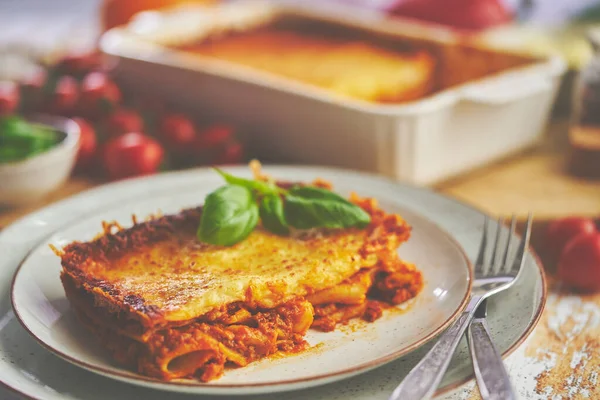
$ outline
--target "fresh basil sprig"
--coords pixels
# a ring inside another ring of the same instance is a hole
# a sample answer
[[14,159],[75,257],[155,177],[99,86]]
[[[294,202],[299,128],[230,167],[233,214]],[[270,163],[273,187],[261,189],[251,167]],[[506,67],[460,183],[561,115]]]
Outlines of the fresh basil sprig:
[[217,245],[230,246],[246,238],[255,228],[259,220],[259,210],[253,192],[243,186],[235,185],[226,185],[209,194],[206,198],[199,227],[197,233],[198,238],[203,242]]
[[260,204],[260,216],[264,227],[271,232],[280,235],[285,235],[289,233],[289,227],[285,216],[284,203],[281,197],[276,194],[268,194],[263,197]]
[[15,116],[0,117],[0,164],[20,161],[32,156],[46,151],[59,143],[60,139],[57,133],[49,127],[39,124],[31,123],[20,117]]
[[245,239],[257,225],[260,218],[265,229],[277,235],[287,235],[291,227],[298,229],[325,228],[347,228],[354,227],[363,228],[371,222],[370,215],[361,208],[335,193],[322,188],[306,186],[296,186],[288,190],[283,189],[271,182],[253,180],[237,177],[220,170],[216,170],[228,184],[209,194],[206,198],[197,235],[200,241],[216,245],[231,246]]
[[213,169],[218,173],[224,178],[226,182],[233,185],[237,185],[245,187],[251,190],[255,190],[261,194],[267,194],[272,193],[274,194],[283,192],[284,191],[271,182],[267,182],[247,179],[245,178],[237,177],[228,173],[217,168]]
[[370,223],[370,215],[361,208],[353,204],[337,194],[325,189],[314,187],[295,187],[290,190],[286,196],[285,216],[289,224],[298,229],[323,228],[341,228],[356,227],[363,228]]

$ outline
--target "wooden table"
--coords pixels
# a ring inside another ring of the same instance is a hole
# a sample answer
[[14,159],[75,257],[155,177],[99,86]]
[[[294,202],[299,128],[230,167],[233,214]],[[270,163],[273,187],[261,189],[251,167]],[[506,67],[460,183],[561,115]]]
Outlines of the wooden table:
[[[549,127],[547,140],[535,149],[480,169],[468,175],[438,185],[434,188],[442,193],[453,196],[493,215],[509,215],[514,212],[522,219],[531,210],[536,216],[533,237],[534,247],[541,249],[540,240],[547,221],[557,217],[571,215],[584,215],[600,217],[600,181],[577,180],[565,172],[566,123],[557,121]],[[600,399],[600,295],[582,296],[566,292],[552,278],[552,264],[550,260],[546,266],[549,273],[549,296],[546,309],[538,326],[528,341],[507,359],[507,364],[516,387],[527,399]],[[94,182],[81,178],[70,181],[61,189],[43,201],[18,209],[0,211],[0,230],[18,218],[45,205],[95,186]],[[462,392],[446,399],[476,399],[480,396],[473,384],[469,384]]]
[[[538,148],[530,152],[483,169],[472,174],[438,186],[437,190],[458,198],[494,215],[507,215],[515,212],[522,220],[530,210],[535,213],[536,219],[533,230],[532,243],[544,261],[548,277],[549,295],[544,313],[537,327],[525,344],[506,360],[507,367],[515,385],[524,399],[600,399],[600,295],[582,295],[567,291],[553,276],[556,262],[545,255],[543,245],[543,234],[547,225],[552,219],[563,216],[580,215],[600,218],[600,182],[573,178],[565,172],[567,160],[565,149],[567,145],[566,122],[555,122],[550,126],[546,142]],[[458,398],[472,400],[481,399],[474,384],[469,384]],[[453,400],[458,397],[447,397]]]

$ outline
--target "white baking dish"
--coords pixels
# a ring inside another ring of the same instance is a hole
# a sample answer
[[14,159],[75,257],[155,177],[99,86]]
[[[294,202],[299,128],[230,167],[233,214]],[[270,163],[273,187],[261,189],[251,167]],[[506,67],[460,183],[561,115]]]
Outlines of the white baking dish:
[[[253,153],[265,161],[329,165],[376,172],[405,181],[420,184],[431,184],[469,170],[534,144],[541,136],[562,76],[567,67],[559,58],[529,58],[527,65],[510,68],[517,56],[493,50],[467,47],[449,31],[390,20],[371,14],[354,17],[346,11],[337,11],[332,8],[317,10],[286,5],[245,1],[213,7],[187,6],[170,12],[145,12],[127,26],[113,29],[102,36],[101,50],[119,58],[115,72],[121,81],[135,90],[160,94],[182,109],[223,118],[244,125],[250,133],[245,141]],[[378,104],[341,97],[324,90],[230,63],[189,54],[163,46],[187,42],[230,29],[248,29],[281,15],[289,15],[332,22],[363,30],[367,33],[382,34],[435,47],[447,66],[464,61],[465,72],[489,61],[491,70],[502,71],[465,82],[460,82],[461,68],[447,67],[441,79],[447,88],[420,100],[402,104]]]

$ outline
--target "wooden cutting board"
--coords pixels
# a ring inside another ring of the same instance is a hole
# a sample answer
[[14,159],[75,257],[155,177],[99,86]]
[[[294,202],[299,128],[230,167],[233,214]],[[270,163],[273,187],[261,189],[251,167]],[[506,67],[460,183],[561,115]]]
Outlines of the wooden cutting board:
[[545,221],[559,217],[574,215],[582,215],[600,218],[600,180],[584,179],[573,176],[568,172],[568,138],[567,131],[568,125],[566,121],[558,121],[550,125],[543,143],[536,148],[525,153],[507,159],[476,171],[471,174],[437,185],[436,190],[455,197],[493,215],[509,215],[515,212],[521,219],[526,218],[528,212],[533,212],[537,221]]
[[533,211],[536,221],[545,221],[564,216],[577,215],[600,217],[600,181],[586,180],[573,177],[565,172],[567,161],[563,155],[554,153],[535,152],[513,158],[481,170],[469,176],[437,187],[439,191],[457,198],[495,216],[509,216],[515,212],[520,219],[525,219],[528,213]]

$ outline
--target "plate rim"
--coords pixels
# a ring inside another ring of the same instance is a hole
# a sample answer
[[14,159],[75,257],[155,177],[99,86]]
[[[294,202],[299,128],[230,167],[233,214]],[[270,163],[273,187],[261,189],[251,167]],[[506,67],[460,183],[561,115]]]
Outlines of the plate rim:
[[[429,187],[424,187],[406,182],[402,182],[383,175],[349,168],[342,168],[320,165],[264,164],[267,168],[290,169],[323,170],[333,173],[354,173],[366,178],[371,178],[396,186],[403,186],[431,195],[437,196],[485,216],[490,217],[490,213],[478,207],[446,194],[436,191]],[[525,342],[539,323],[547,302],[548,293],[546,272],[543,263],[534,248],[530,245],[527,250],[532,257],[537,268],[541,281],[541,290],[539,304],[530,322],[519,338],[500,356],[504,359],[510,355]],[[59,206],[64,203],[95,194],[95,193],[128,184],[134,181],[140,181],[151,180],[157,176],[148,176],[129,179],[102,185],[97,187],[90,188],[40,208],[19,218],[4,228],[0,234],[20,224],[37,215],[42,214],[51,208]],[[475,378],[473,372],[470,375],[441,389],[438,388],[434,394],[435,397],[445,395],[470,382]],[[13,386],[0,377],[0,386],[27,399],[38,399]],[[210,168],[204,167],[181,171],[173,171],[161,174],[161,176],[179,174],[183,172],[199,172],[206,171]],[[55,234],[61,227],[57,227],[36,243],[35,247],[39,246],[39,243]],[[19,267],[34,248],[32,247],[19,263]],[[16,276],[17,267],[12,276]]]
[[354,375],[369,371],[398,359],[408,354],[434,339],[453,323],[467,307],[471,294],[474,276],[473,265],[463,247],[452,235],[429,218],[416,211],[407,210],[411,213],[437,229],[442,236],[452,244],[464,262],[463,268],[466,268],[467,285],[458,306],[447,319],[440,324],[430,333],[409,345],[372,360],[351,367],[301,378],[268,381],[258,383],[236,384],[235,383],[214,385],[200,382],[183,382],[163,381],[159,379],[142,375],[132,371],[133,376],[128,373],[119,371],[82,360],[62,351],[47,343],[31,330],[23,318],[15,299],[16,282],[25,264],[34,252],[40,249],[48,238],[58,233],[59,229],[67,229],[74,224],[80,223],[83,219],[92,218],[99,210],[95,210],[90,213],[79,217],[77,221],[56,230],[29,250],[17,267],[13,275],[9,291],[11,305],[16,319],[32,338],[48,351],[70,363],[100,375],[134,384],[147,383],[159,386],[158,389],[169,391],[170,387],[177,387],[207,389],[206,394],[216,394],[234,389],[240,390],[247,389],[272,388],[280,388],[269,392],[284,391],[286,386],[311,382],[316,383],[312,387],[321,385],[322,381],[334,378],[338,381]]

